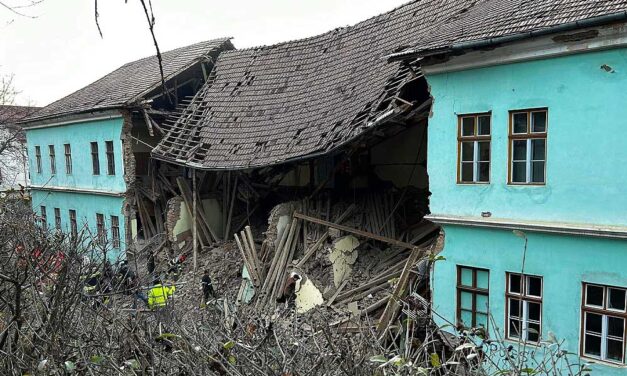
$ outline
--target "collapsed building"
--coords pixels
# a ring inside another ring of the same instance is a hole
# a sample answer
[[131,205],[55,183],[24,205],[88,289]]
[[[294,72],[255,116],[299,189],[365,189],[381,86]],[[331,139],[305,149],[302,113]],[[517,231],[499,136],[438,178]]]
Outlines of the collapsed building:
[[[409,293],[406,286],[428,298],[427,279],[428,261],[423,261],[420,274],[414,268],[418,260],[433,252],[439,228],[422,217],[429,212],[429,187],[426,169],[426,145],[431,98],[418,61],[387,64],[382,57],[403,49],[465,10],[464,2],[413,2],[350,27],[340,28],[311,38],[255,48],[222,52],[203,87],[160,126],[167,132],[151,154],[161,167],[152,176],[156,197],[160,197],[167,234],[135,250],[138,259],[150,259],[157,269],[179,254],[192,255],[194,269],[198,269],[198,255],[223,242],[234,240],[238,246],[224,256],[244,259],[243,279],[238,300],[251,303],[258,309],[273,309],[284,292],[285,283],[297,278],[296,308],[302,312],[323,304],[335,310],[349,310],[354,317],[382,312],[380,330],[396,317],[400,305],[391,302]],[[183,167],[185,175],[173,177],[172,172]]]
[[151,193],[150,176],[154,167],[149,154],[165,132],[159,125],[180,103],[182,99],[197,92],[202,86],[220,51],[234,48],[228,37],[194,44],[162,53],[159,58],[152,56],[128,63],[81,89],[40,109],[21,122],[25,130],[30,161],[30,186],[33,210],[47,226],[75,236],[84,230],[101,240],[102,252],[111,260],[124,256],[126,249],[132,244],[163,231],[161,223],[153,221],[160,209]]

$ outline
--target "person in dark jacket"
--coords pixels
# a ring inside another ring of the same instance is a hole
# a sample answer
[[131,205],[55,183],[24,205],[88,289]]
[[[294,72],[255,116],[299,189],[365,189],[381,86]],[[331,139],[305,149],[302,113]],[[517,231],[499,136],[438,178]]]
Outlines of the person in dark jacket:
[[206,304],[210,297],[215,299],[217,297],[213,287],[211,277],[210,279],[209,271],[205,270],[203,275],[201,279],[201,283],[203,295],[203,304]]

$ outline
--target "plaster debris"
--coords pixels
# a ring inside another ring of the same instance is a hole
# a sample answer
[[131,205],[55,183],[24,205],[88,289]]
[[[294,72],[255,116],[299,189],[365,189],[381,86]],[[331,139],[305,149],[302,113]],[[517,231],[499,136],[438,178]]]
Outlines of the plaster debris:
[[333,265],[334,284],[336,288],[340,286],[342,282],[350,276],[352,272],[352,268],[356,261],[358,256],[357,248],[360,244],[357,238],[351,235],[349,235],[344,237],[337,239],[334,244],[329,255],[329,258]]
[[295,300],[298,313],[304,313],[324,303],[324,299],[320,291],[313,283],[310,279],[307,279],[303,282],[297,282],[297,284],[300,283],[300,289],[298,285],[296,287],[296,298]]

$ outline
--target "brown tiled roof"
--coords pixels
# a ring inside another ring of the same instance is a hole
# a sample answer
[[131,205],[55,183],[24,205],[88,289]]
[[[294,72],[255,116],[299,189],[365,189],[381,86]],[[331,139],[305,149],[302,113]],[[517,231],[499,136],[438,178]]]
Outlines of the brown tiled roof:
[[386,64],[382,56],[413,45],[424,35],[438,29],[476,1],[466,0],[423,0],[413,2],[350,27],[337,29],[315,37],[258,48],[225,52],[220,55],[212,72],[213,78],[202,88],[172,127],[171,131],[153,151],[154,157],[206,169],[238,169],[270,165],[327,152],[354,138],[368,128],[373,121],[388,111],[391,100],[401,85],[411,77],[407,69],[395,64]]
[[[487,40],[494,38],[524,34],[531,36],[533,32],[548,30],[554,27],[610,15],[614,15],[616,19],[620,17],[627,18],[627,0],[489,0],[479,2],[453,22],[445,24],[435,32],[425,36],[416,43],[416,50],[424,52],[448,48],[468,42]],[[611,18],[604,21],[611,22]]]
[[[137,100],[145,93],[158,87],[161,82],[161,77],[157,57],[153,55],[133,62],[128,63],[89,85],[65,97],[50,104],[34,114],[28,121],[56,116],[102,109],[121,107]],[[222,50],[233,48],[229,38],[222,38],[202,42],[168,51],[162,53],[163,68],[166,81],[197,62],[203,57],[216,54]]]

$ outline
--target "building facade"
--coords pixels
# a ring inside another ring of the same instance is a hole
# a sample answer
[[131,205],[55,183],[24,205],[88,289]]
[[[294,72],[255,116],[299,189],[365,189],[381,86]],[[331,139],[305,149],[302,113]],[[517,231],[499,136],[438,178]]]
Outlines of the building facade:
[[[627,196],[625,188],[627,181],[627,74],[627,27],[622,23],[606,27],[598,27],[538,37],[500,45],[493,49],[467,51],[445,61],[426,58],[423,67],[434,102],[429,126],[428,165],[430,180],[432,220],[442,225],[445,235],[444,260],[435,263],[433,279],[433,308],[438,324],[451,328],[484,327],[491,338],[502,338],[511,345],[524,344],[527,358],[535,351],[546,352],[547,344],[557,339],[562,349],[574,354],[569,360],[572,364],[594,362],[592,374],[617,375],[627,372],[626,348],[627,342]],[[562,360],[557,366],[568,375],[568,365]]]
[[221,51],[234,48],[229,39],[216,39],[162,53],[164,82],[155,56],[129,63],[84,88],[41,109],[23,122],[27,140],[31,181],[32,209],[49,228],[59,230],[74,236],[80,233],[88,239],[98,239],[93,245],[104,245],[97,252],[105,251],[107,258],[113,261],[124,257],[124,252],[136,239],[157,236],[161,229],[152,226],[152,232],[146,233],[141,230],[142,225],[154,219],[156,211],[149,204],[151,198],[145,183],[154,177],[149,153],[165,133],[164,122],[176,109],[186,97],[194,95],[204,82],[212,68],[214,60]]

